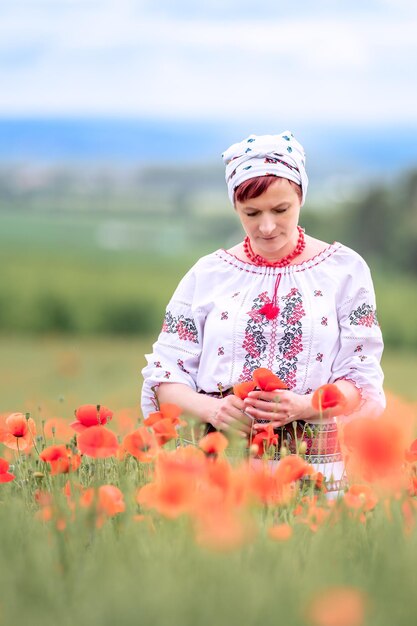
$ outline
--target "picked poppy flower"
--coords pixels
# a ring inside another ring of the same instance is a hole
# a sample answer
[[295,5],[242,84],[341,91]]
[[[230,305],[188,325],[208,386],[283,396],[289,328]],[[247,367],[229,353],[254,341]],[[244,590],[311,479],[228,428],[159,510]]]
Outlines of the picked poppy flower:
[[203,437],[199,442],[199,447],[205,452],[207,456],[217,456],[223,452],[228,446],[229,442],[226,436],[219,432],[212,432]]
[[146,428],[142,426],[133,432],[125,436],[121,445],[121,448],[136,458],[141,462],[148,463],[152,462],[155,458],[159,450],[155,436]]
[[116,455],[119,446],[117,440],[116,435],[112,432],[108,430],[103,426],[92,426],[80,432],[77,438],[77,444],[81,453],[95,458],[104,458]]
[[278,447],[279,435],[275,433],[272,424],[268,424],[265,430],[261,430],[256,433],[252,440],[252,445],[257,447],[257,456],[263,456],[268,449],[272,446]]
[[105,406],[97,405],[83,405],[75,411],[76,420],[69,425],[77,432],[81,432],[87,428],[99,425],[103,425],[110,421],[113,415],[113,412]]
[[73,454],[71,450],[64,445],[53,445],[44,449],[39,456],[45,462],[50,464],[52,475],[63,473],[68,473],[71,471],[75,471],[81,465],[81,457],[77,454]]
[[253,379],[258,387],[263,391],[274,391],[278,389],[288,389],[286,383],[267,368],[259,368],[254,370],[253,375]]
[[330,587],[324,590],[315,597],[310,603],[305,614],[309,623],[315,626],[361,626],[365,623],[366,601],[366,597],[363,592],[355,588],[354,587]]
[[313,408],[318,411],[321,411],[338,406],[343,407],[346,403],[346,398],[340,390],[335,384],[325,384],[316,389],[311,400]]
[[36,434],[36,427],[32,418],[27,418],[23,413],[14,413],[3,419],[0,428],[0,442],[4,443],[5,446],[12,449],[21,451],[28,450],[33,446],[33,440]]
[[12,481],[15,479],[15,475],[12,474],[8,472],[9,467],[9,463],[4,459],[0,457],[0,483],[4,483]]
[[243,400],[248,396],[248,394],[256,388],[256,383],[253,379],[252,381],[249,381],[236,384],[233,387],[233,394],[239,398]]

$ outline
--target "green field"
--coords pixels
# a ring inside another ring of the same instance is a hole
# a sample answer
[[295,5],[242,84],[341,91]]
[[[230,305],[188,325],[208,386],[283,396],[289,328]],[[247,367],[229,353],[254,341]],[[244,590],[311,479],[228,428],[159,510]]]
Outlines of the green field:
[[[158,333],[165,307],[179,280],[198,257],[215,249],[232,243],[229,236],[219,233],[211,239],[201,239],[184,223],[179,230],[174,220],[165,219],[151,224],[139,215],[110,215],[87,213],[38,213],[22,211],[18,213],[0,212],[0,264],[3,272],[0,290],[0,332],[46,335],[52,333],[71,335],[107,335],[145,337]],[[379,266],[371,264],[377,297],[378,315],[386,346],[392,349],[417,350],[417,291],[414,277],[385,271]],[[239,239],[239,230],[236,224],[235,241]]]
[[[58,338],[17,337],[13,338],[2,336],[2,358],[0,365],[0,377],[2,381],[1,403],[0,412],[13,411],[30,411],[36,414],[40,411],[49,418],[51,413],[69,416],[79,404],[98,403],[117,408],[139,406],[141,379],[140,372],[145,363],[144,354],[151,350],[152,339],[94,338],[90,337]],[[417,358],[413,352],[387,350],[384,356],[383,365],[386,376],[386,388],[409,400],[417,400]]]

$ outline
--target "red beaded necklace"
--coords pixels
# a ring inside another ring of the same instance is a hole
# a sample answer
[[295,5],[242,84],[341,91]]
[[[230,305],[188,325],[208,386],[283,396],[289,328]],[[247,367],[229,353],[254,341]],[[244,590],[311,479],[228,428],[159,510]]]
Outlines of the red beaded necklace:
[[[276,267],[280,268],[288,266],[294,258],[300,255],[305,248],[304,230],[299,226],[297,226],[298,232],[298,240],[296,246],[292,252],[276,262],[271,262],[259,255],[255,254],[251,246],[249,236],[245,237],[244,244],[244,251],[248,259],[254,264],[259,266]],[[278,290],[281,278],[281,273],[279,273],[276,278],[273,297],[271,302],[265,304],[259,309],[259,313],[265,316],[268,320],[276,319],[279,313],[278,298]]]
[[243,245],[245,254],[252,263],[259,266],[278,267],[284,267],[289,265],[293,259],[300,255],[305,248],[304,230],[299,226],[297,226],[298,232],[298,240],[296,246],[293,251],[284,257],[277,261],[271,262],[254,252],[251,246],[249,236],[245,237]]

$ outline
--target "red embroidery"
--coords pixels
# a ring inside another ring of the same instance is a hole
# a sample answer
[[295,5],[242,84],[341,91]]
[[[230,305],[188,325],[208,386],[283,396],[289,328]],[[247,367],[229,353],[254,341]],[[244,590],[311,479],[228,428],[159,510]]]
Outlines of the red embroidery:
[[183,315],[176,317],[171,314],[171,312],[167,311],[164,320],[162,328],[162,332],[174,334],[178,334],[180,340],[187,340],[198,344],[198,334],[195,322],[193,318],[187,318]]
[[178,359],[177,362],[177,364],[181,371],[188,374],[189,373],[188,370],[185,369],[184,365],[184,361],[182,359]]
[[379,326],[374,306],[364,303],[356,309],[351,312],[349,316],[350,325],[354,325],[365,326],[369,328],[374,325]]
[[276,346],[276,339],[279,333],[275,325],[258,312],[260,308],[270,300],[267,292],[261,293],[254,301],[252,309],[248,312],[249,317],[242,346],[246,352],[243,369],[238,382],[243,382],[251,379],[253,371],[257,368],[264,366],[268,347],[268,342],[265,336],[265,329],[271,327],[270,348],[270,357],[267,362],[268,367],[282,379],[290,390],[296,386],[296,380],[298,356],[303,349],[302,334],[302,325],[301,321],[305,314],[301,295],[298,289],[294,288],[286,295],[281,298],[282,302],[279,325],[283,329],[283,333]]

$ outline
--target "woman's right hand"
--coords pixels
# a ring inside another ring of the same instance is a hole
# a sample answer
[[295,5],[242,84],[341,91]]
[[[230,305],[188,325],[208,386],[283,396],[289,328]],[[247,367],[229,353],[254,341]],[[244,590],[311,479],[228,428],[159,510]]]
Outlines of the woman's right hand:
[[227,396],[216,400],[217,402],[217,407],[214,412],[209,421],[217,430],[226,431],[236,431],[243,436],[250,435],[254,419],[244,412],[245,404],[241,399],[234,395],[229,395]]

